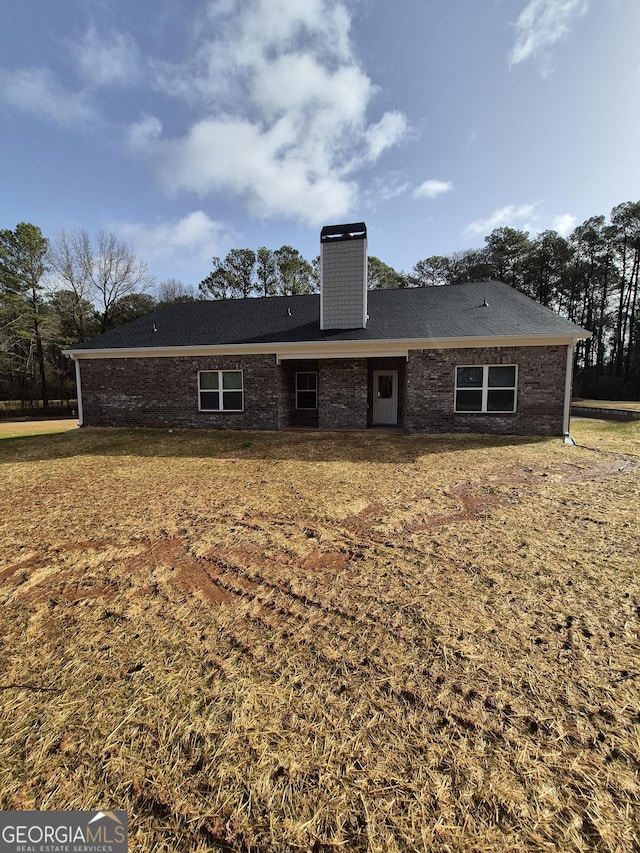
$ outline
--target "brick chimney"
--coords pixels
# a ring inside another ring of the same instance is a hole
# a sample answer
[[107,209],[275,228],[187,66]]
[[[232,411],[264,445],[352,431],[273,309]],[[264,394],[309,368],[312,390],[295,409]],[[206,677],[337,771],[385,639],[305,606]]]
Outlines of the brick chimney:
[[365,328],[367,323],[367,235],[365,222],[327,226],[321,230],[321,253],[320,328],[324,330]]

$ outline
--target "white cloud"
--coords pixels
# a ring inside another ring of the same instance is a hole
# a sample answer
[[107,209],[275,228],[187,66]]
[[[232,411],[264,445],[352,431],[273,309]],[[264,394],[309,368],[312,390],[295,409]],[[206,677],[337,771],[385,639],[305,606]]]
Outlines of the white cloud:
[[0,70],[0,99],[14,107],[44,120],[52,120],[60,124],[71,126],[81,124],[96,118],[96,114],[87,101],[83,92],[70,92],[64,89],[48,70],[35,68],[9,72]]
[[344,3],[330,0],[253,0],[244,3],[241,11],[237,12],[237,3],[229,23],[228,33],[233,35],[234,45],[229,45],[240,64],[249,67],[261,62],[266,56],[292,52],[302,47],[305,52],[310,51],[317,55],[322,54],[335,60],[346,62],[352,62],[352,53],[349,40],[350,16]]
[[360,195],[360,203],[361,207],[367,210],[376,211],[380,203],[406,194],[411,188],[411,184],[405,180],[402,173],[396,171],[380,175],[373,176]]
[[577,18],[585,14],[588,8],[588,0],[530,0],[522,11],[515,24],[516,34],[515,43],[509,55],[509,64],[513,66],[530,58],[542,55],[567,35]]
[[[246,0],[242,3],[212,0],[188,24],[193,41],[182,63],[157,62],[141,55],[131,36],[91,25],[69,51],[79,83],[76,91],[70,91],[46,68],[0,73],[0,100],[45,119],[68,125],[99,119],[96,88],[142,82],[181,101],[182,110],[165,114],[146,115],[121,130],[130,152],[155,169],[161,185],[173,194],[187,192],[203,197],[213,195],[239,198],[253,215],[261,217],[279,216],[316,224],[352,214],[360,201],[359,176],[408,136],[407,116],[394,109],[374,111],[378,89],[357,59],[350,36],[352,9],[342,0]],[[190,116],[189,123],[175,130],[175,115]]]
[[509,227],[533,233],[538,233],[550,229],[556,231],[562,236],[567,236],[574,228],[577,220],[575,216],[566,213],[548,217],[540,213],[538,208],[543,203],[539,201],[531,204],[509,205],[496,209],[491,215],[484,219],[478,219],[468,225],[465,230],[465,234],[487,236],[496,228]]
[[118,33],[112,33],[107,36],[99,35],[94,27],[89,27],[83,38],[75,47],[78,68],[82,79],[91,84],[102,86],[115,84],[124,85],[131,83],[137,75],[139,62],[137,48],[131,36]]
[[442,194],[447,193],[453,190],[453,186],[452,182],[433,179],[430,179],[425,181],[414,190],[413,194],[414,198],[434,198]]
[[125,240],[133,245],[141,258],[152,263],[156,261],[172,262],[179,266],[192,266],[199,263],[206,263],[215,255],[220,254],[229,243],[228,231],[223,223],[213,220],[201,210],[197,210],[176,221],[150,225],[138,223],[120,223],[113,228]]
[[527,221],[536,215],[536,207],[540,204],[537,202],[532,204],[514,205],[508,205],[495,210],[490,216],[485,219],[476,220],[468,225],[465,231],[470,234],[481,235],[487,235],[496,228],[505,227],[521,227],[526,226]]
[[130,127],[128,133],[129,145],[134,151],[139,150],[144,150],[152,140],[159,138],[162,132],[162,123],[155,116],[147,115],[143,115],[139,121]]
[[224,16],[229,14],[233,11],[235,0],[210,0],[207,12],[209,16],[213,19],[219,16]]
[[357,68],[348,66],[332,71],[310,54],[294,53],[282,55],[262,64],[262,71],[252,82],[252,98],[267,119],[295,111],[310,109],[330,110],[336,99],[336,91],[344,90],[346,97],[339,99],[340,109],[347,119],[357,119],[361,101],[369,98],[372,86],[365,75]]
[[374,163],[383,152],[397,144],[405,137],[408,127],[405,115],[397,111],[391,111],[384,114],[380,121],[368,128],[366,132],[366,140],[368,151],[368,159]]
[[29,68],[11,71],[0,70],[0,99],[18,109],[31,114],[42,120],[49,120],[65,126],[75,126],[98,118],[98,113],[90,102],[89,93],[85,87],[96,85],[127,84],[136,77],[139,63],[137,50],[133,41],[129,36],[115,34],[102,38],[92,26],[86,33],[81,41],[71,45],[71,54],[75,58],[81,85],[77,91],[68,91],[48,68]]
[[373,182],[371,188],[377,199],[382,200],[386,200],[403,195],[409,191],[410,187],[410,182],[402,181],[400,173],[395,172],[387,175],[376,177]]
[[[245,104],[256,96],[254,89],[263,74],[273,76],[272,64],[277,66],[281,59],[312,57],[322,65],[336,70],[345,65],[357,67],[353,59],[349,37],[350,17],[341,0],[246,0],[240,11],[236,2],[216,0],[208,5],[205,17],[192,22],[197,38],[188,61],[182,63],[156,62],[151,64],[157,88],[172,96],[185,100],[195,106],[209,107],[218,111],[237,110],[239,99]],[[285,78],[281,97],[287,97],[287,90],[300,82],[294,75]],[[328,98],[331,93],[326,91],[323,98]]]
[[154,164],[163,185],[172,193],[187,191],[203,196],[217,194],[240,197],[253,215],[263,217],[278,215],[316,224],[347,215],[358,202],[357,173],[401,141],[408,131],[405,115],[391,109],[372,122],[368,117],[377,89],[355,59],[349,38],[350,16],[342,0],[247,0],[240,12],[237,5],[219,0],[209,6],[209,17],[202,24],[192,60],[183,65],[155,64],[155,86],[197,108],[200,117],[184,134],[172,139],[154,137],[158,125],[138,124],[130,133]]
[[[219,119],[203,121],[194,126],[185,138],[164,143],[159,153],[164,184],[170,192],[185,190],[204,196],[215,193],[228,193],[245,197],[251,214],[260,217],[273,215],[296,216],[314,225],[336,215],[345,215],[355,201],[356,186],[339,174],[332,175],[326,163],[309,161],[304,155],[312,143],[302,144],[297,136],[297,131],[289,119],[283,118],[267,131],[245,120]],[[326,160],[327,152],[320,151],[321,158]]]
[[577,221],[576,217],[570,214],[562,214],[553,218],[551,227],[562,236],[567,236],[574,228]]

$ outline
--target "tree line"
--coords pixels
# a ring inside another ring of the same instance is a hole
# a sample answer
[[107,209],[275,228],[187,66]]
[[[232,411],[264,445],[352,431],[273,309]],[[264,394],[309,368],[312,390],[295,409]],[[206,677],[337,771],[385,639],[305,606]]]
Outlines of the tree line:
[[485,238],[485,247],[448,256],[432,256],[418,262],[411,271],[411,285],[426,286],[451,284],[491,278],[503,281],[591,332],[592,338],[579,344],[576,349],[574,390],[580,395],[614,399],[640,399],[640,202],[625,202],[613,208],[608,220],[602,215],[589,218],[566,238],[551,229],[530,237],[527,232],[507,227],[498,228]]
[[[274,251],[262,246],[256,251],[249,248],[233,249],[222,259],[214,256],[212,271],[199,285],[199,297],[205,299],[218,299],[302,295],[320,292],[320,255],[315,256],[310,263],[293,247],[285,245]],[[368,289],[375,289],[423,286],[423,282],[416,276],[399,272],[371,254],[368,258]]]
[[[35,224],[20,223],[13,229],[0,230],[0,399],[19,401],[23,408],[38,399],[46,410],[51,399],[67,400],[76,396],[73,364],[62,354],[62,350],[149,312],[159,305],[185,300],[285,296],[318,292],[320,280],[320,256],[309,262],[293,247],[232,249],[224,258],[213,257],[211,272],[195,288],[172,278],[158,283],[130,246],[104,230],[93,237],[85,230],[64,231],[49,241]],[[373,255],[368,258],[368,285],[370,289],[443,286],[485,279],[500,279],[593,333],[593,337],[576,348],[575,390],[583,396],[640,399],[640,306],[638,300],[640,269],[640,202],[625,202],[614,207],[609,218],[594,215],[565,238],[551,229],[531,237],[528,232],[506,227],[496,228],[485,238],[483,247],[451,254],[430,256],[417,262],[409,273],[397,271]]]
[[62,233],[51,243],[34,224],[20,223],[12,230],[0,230],[0,399],[18,401],[23,409],[39,399],[47,412],[51,398],[63,401],[75,398],[75,378],[72,362],[62,355],[62,350],[75,342],[80,342],[149,311],[158,303],[148,291],[154,283],[146,264],[138,259],[132,248],[112,234],[101,231],[94,239],[83,229]]

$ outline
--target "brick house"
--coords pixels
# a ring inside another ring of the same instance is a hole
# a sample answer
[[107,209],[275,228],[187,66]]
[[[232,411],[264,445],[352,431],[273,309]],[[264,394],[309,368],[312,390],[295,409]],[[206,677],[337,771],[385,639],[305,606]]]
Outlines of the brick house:
[[501,282],[487,281],[441,287],[367,291],[367,242],[364,222],[321,229],[321,291],[319,295],[175,303],[65,351],[76,363],[80,423],[86,425],[279,430],[290,427],[329,429],[365,429],[378,426],[396,426],[410,432],[469,432],[553,435],[568,435],[573,346],[590,334]]

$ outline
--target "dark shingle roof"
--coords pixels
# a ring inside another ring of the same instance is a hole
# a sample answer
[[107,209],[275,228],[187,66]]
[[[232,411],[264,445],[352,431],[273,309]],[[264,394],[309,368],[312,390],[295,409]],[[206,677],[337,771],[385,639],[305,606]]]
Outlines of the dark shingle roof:
[[487,281],[439,287],[373,291],[368,292],[368,323],[366,329],[320,331],[319,319],[319,295],[176,303],[164,306],[145,316],[71,348],[73,352],[82,350],[157,347],[211,346],[237,344],[428,339],[505,336],[532,336],[585,337],[585,331],[501,282]]

